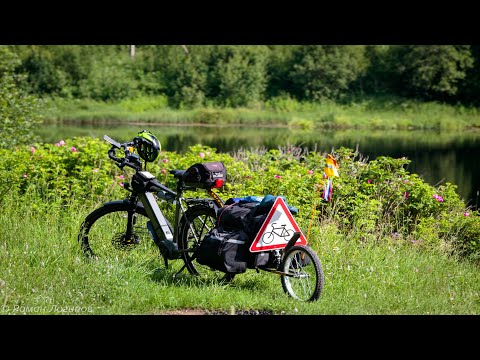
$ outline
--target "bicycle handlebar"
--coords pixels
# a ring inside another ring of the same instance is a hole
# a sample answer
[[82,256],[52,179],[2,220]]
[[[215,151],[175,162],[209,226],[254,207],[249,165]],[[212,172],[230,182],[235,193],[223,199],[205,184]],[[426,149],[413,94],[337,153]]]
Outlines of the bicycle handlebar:
[[[104,135],[104,139],[112,145],[108,153],[109,158],[113,160],[119,168],[123,169],[124,166],[127,166],[136,170],[141,170],[141,166],[139,169],[138,163],[130,163],[129,158],[130,152],[129,147],[133,147],[136,145],[133,141],[125,143],[120,143],[114,140],[106,135]],[[116,157],[116,150],[122,148],[124,149],[125,157],[121,158]]]

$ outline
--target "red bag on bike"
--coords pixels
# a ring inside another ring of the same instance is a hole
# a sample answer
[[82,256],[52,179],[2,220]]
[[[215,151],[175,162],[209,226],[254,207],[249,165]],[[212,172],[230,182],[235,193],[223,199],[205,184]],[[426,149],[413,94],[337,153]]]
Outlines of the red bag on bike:
[[227,170],[222,162],[211,162],[209,163],[198,163],[193,165],[184,172],[183,176],[183,180],[186,185],[192,187],[197,188],[208,189],[221,187],[226,182],[227,178]]

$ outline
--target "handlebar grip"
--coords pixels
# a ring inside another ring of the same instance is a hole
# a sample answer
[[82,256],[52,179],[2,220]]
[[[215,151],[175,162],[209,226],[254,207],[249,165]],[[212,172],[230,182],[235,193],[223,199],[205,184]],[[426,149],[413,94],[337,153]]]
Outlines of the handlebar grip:
[[104,135],[104,140],[105,140],[115,147],[118,148],[122,147],[121,146],[121,144],[109,137],[110,136]]
[[116,162],[122,162],[122,159],[117,158],[115,155],[115,147],[112,147],[108,152],[108,154],[109,158],[115,161]]

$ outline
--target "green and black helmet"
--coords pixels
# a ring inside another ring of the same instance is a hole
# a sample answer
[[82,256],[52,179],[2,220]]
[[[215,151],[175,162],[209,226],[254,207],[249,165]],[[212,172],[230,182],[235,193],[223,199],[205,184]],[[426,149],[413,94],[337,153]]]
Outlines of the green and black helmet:
[[141,130],[138,134],[134,139],[139,156],[144,160],[148,162],[153,162],[158,157],[161,150],[161,145],[159,141],[156,137],[152,132],[145,130]]

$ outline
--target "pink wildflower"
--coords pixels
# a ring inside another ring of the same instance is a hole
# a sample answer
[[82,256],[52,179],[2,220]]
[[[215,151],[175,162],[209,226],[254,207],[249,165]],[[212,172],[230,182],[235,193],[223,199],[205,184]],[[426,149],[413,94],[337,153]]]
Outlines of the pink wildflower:
[[467,212],[463,212],[465,213],[462,215],[466,216],[470,216],[471,215]]
[[23,177],[26,178],[29,176],[27,174],[23,174]]
[[309,169],[308,174],[312,175],[314,172],[313,170],[310,170]]
[[122,187],[124,187],[124,183],[122,182],[118,184]]
[[369,185],[371,183],[371,179],[368,179],[367,182]]
[[202,152],[200,152],[199,155],[202,159],[203,158],[205,157],[205,154]]
[[283,178],[279,175],[275,175],[275,178],[279,179]]
[[77,152],[77,149],[75,147],[71,147],[71,151],[73,152]]
[[33,154],[34,154],[36,150],[35,147],[31,146],[30,149],[30,150],[32,153]]
[[119,175],[118,178],[120,179],[124,179],[125,178],[124,175]]
[[165,175],[166,174],[166,170],[167,169],[163,168],[161,169],[161,173]]
[[434,198],[438,201],[441,202],[443,202],[443,198],[440,196],[436,194],[434,194],[433,197]]
[[406,199],[409,197],[409,193],[407,192],[406,193],[405,191],[404,196]]
[[97,173],[99,170],[100,169],[96,168],[92,170],[93,172]]
[[55,146],[59,147],[60,146],[64,145],[65,144],[64,140],[61,140],[61,141],[55,144]]
[[167,159],[163,159],[164,164],[165,163],[168,163],[170,161]]

